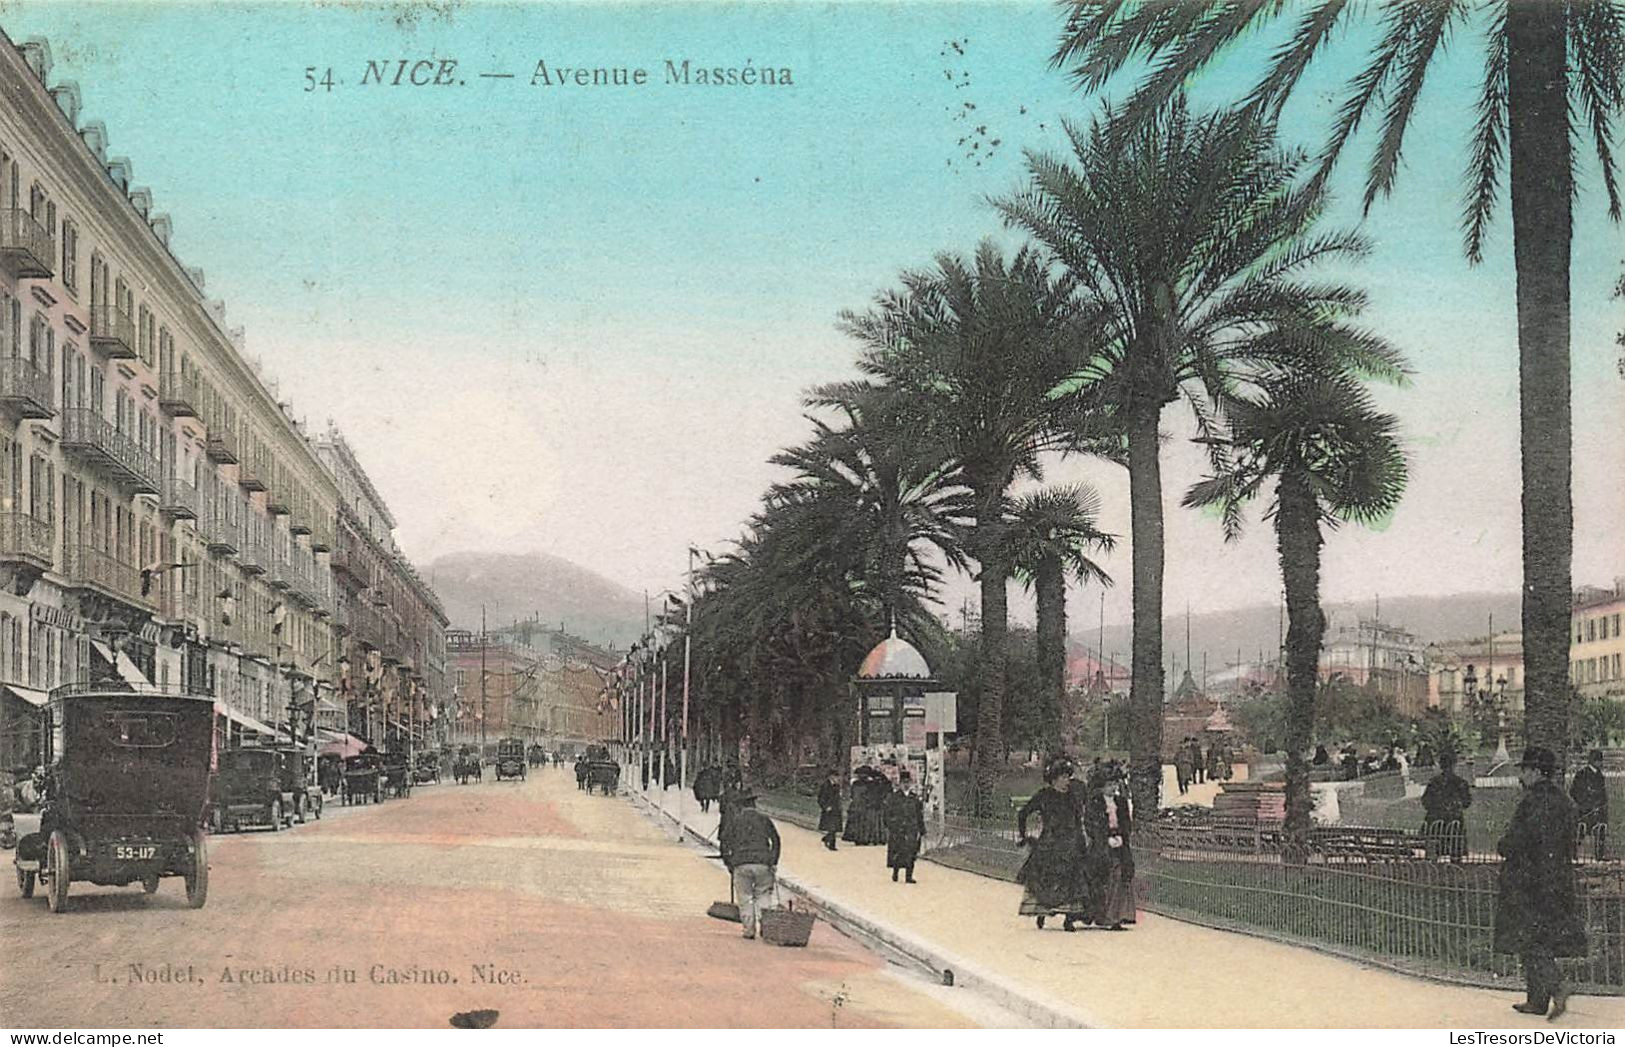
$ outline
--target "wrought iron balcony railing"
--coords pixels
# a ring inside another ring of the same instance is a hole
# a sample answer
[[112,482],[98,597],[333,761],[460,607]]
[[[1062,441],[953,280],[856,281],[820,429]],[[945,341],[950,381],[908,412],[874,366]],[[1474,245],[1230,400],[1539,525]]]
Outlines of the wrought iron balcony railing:
[[21,513],[0,514],[0,561],[27,563],[43,569],[49,569],[53,562],[55,533],[51,522]]
[[79,588],[90,588],[146,611],[154,611],[158,608],[154,594],[143,594],[141,589],[140,570],[111,554],[90,546],[69,546],[65,560],[66,573],[72,586]]
[[14,279],[33,278],[33,279],[52,277],[55,254],[55,242],[43,225],[33,218],[29,212],[18,208],[0,210],[0,263]]
[[78,455],[138,494],[159,494],[160,467],[157,459],[109,421],[90,408],[73,408],[64,412],[62,446],[64,450]]
[[160,383],[159,408],[172,417],[197,417],[199,404],[201,399],[199,387],[196,377],[172,372],[162,375]]
[[137,337],[135,323],[128,313],[117,306],[103,303],[92,307],[90,312],[91,320],[89,341],[93,348],[114,359],[132,359],[137,357]]
[[19,419],[45,419],[54,416],[52,381],[28,359],[23,357],[0,357],[0,407],[10,412]]
[[166,478],[163,482],[163,488],[159,502],[160,513],[172,519],[198,519],[200,507],[200,499],[196,487],[189,482],[176,478]]

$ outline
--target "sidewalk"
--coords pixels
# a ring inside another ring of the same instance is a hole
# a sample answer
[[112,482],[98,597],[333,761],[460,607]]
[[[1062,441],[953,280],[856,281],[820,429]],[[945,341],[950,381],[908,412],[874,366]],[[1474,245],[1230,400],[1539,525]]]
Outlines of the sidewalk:
[[[1121,934],[1088,929],[1067,935],[1055,923],[1042,933],[1018,914],[1019,886],[921,861],[915,886],[891,882],[882,847],[824,849],[817,834],[777,819],[783,846],[780,873],[787,889],[804,891],[820,908],[939,966],[955,970],[957,983],[988,993],[1039,1024],[1104,1027],[1479,1028],[1616,1028],[1625,1025],[1625,999],[1576,995],[1559,1023],[1530,1018],[1512,1012],[1513,993],[1445,985],[1377,969],[1310,950],[1189,924],[1142,912],[1137,926]],[[701,815],[691,793],[681,794],[675,786],[661,795],[653,789],[643,801],[663,808],[674,822],[680,810],[693,835],[714,841],[717,811]]]

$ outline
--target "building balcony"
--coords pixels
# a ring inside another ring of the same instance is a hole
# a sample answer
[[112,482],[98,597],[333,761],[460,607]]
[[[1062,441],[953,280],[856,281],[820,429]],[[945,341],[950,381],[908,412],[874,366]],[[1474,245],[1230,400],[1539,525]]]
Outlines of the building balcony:
[[200,598],[184,592],[181,582],[176,582],[173,587],[167,588],[159,595],[158,610],[160,617],[172,622],[181,622],[199,619]]
[[267,494],[266,505],[267,511],[273,515],[282,516],[290,515],[291,510],[286,492],[272,488]]
[[218,464],[237,464],[239,460],[238,455],[239,444],[237,434],[228,429],[209,424],[206,444],[206,453],[209,459]]
[[203,533],[210,553],[224,555],[237,555],[243,543],[240,525],[235,521],[220,515],[205,515],[200,522],[200,529]]
[[64,412],[64,425],[61,443],[64,451],[77,455],[137,494],[159,494],[160,467],[157,459],[95,411],[87,408],[73,408]]
[[151,595],[142,595],[139,569],[110,554],[90,546],[72,546],[67,550],[66,571],[70,587],[92,590],[134,607],[150,612],[157,611],[156,601]]
[[333,548],[333,541],[330,527],[323,525],[319,520],[311,532],[310,547],[313,552],[331,552]]
[[245,457],[238,462],[238,481],[241,487],[250,492],[266,491],[266,475],[261,463],[256,459]]
[[275,587],[282,590],[291,589],[293,582],[293,569],[287,561],[273,560],[267,573],[269,582]]
[[197,519],[200,511],[200,500],[197,490],[193,484],[177,478],[166,478],[163,482],[163,488],[159,502],[160,513],[171,519]]
[[0,407],[20,419],[46,419],[54,416],[52,381],[29,360],[22,357],[0,358]]
[[337,634],[344,635],[349,634],[352,629],[351,617],[348,606],[344,601],[338,601],[333,604],[332,611],[332,627]]
[[52,277],[55,255],[55,244],[48,232],[29,212],[13,208],[0,210],[0,265],[14,279],[39,279]]
[[52,567],[55,535],[52,523],[23,513],[0,514],[0,562],[25,564],[44,570]]
[[92,348],[113,359],[137,359],[137,339],[135,323],[127,313],[114,305],[103,304],[92,306],[89,341]]
[[292,517],[289,522],[289,529],[291,534],[298,535],[308,535],[312,534],[312,527],[308,519],[302,513]]
[[172,417],[198,417],[197,406],[201,399],[198,384],[195,377],[182,375],[177,373],[170,373],[162,376],[160,383],[159,408]]
[[259,575],[266,573],[270,561],[269,550],[263,541],[249,537],[244,537],[239,546],[239,566],[246,574]]

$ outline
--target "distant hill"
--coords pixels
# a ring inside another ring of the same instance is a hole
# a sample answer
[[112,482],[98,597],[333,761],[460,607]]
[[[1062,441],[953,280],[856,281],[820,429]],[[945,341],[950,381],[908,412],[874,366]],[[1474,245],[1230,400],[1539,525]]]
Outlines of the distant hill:
[[486,609],[489,629],[509,625],[518,619],[535,617],[554,629],[561,625],[572,634],[597,644],[613,644],[624,649],[644,632],[644,597],[564,558],[542,554],[520,555],[467,552],[444,555],[425,566],[422,572],[441,599],[454,628],[479,629],[482,603]]
[[[1415,632],[1423,643],[1485,636],[1489,630],[1489,617],[1494,616],[1496,633],[1520,628],[1520,598],[1517,592],[1500,593],[1474,593],[1432,597],[1399,597],[1381,600],[1381,622]],[[1203,652],[1207,653],[1209,670],[1215,672],[1235,663],[1239,652],[1242,662],[1255,664],[1261,651],[1266,662],[1275,658],[1282,612],[1275,606],[1258,606],[1219,613],[1193,614],[1190,621],[1190,652],[1195,671],[1200,674]],[[1186,645],[1183,613],[1164,617],[1164,660],[1169,666],[1177,662],[1183,673]],[[1106,627],[1104,655],[1128,665],[1132,630],[1127,624]],[[1356,603],[1328,603],[1323,607],[1330,621],[1370,618],[1376,611],[1371,601]],[[1097,630],[1072,628],[1071,645],[1075,653],[1093,653],[1099,641]]]

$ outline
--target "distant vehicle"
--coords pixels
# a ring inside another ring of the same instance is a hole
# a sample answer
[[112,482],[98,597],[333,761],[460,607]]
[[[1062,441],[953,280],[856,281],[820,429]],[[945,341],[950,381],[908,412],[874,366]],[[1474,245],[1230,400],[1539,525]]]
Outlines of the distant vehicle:
[[343,764],[343,803],[347,805],[355,803],[381,802],[383,798],[382,785],[382,761],[378,753],[366,752],[344,758]]
[[439,783],[441,777],[440,762],[440,755],[436,752],[431,750],[418,754],[413,773],[414,782],[418,784]]
[[184,877],[189,905],[201,909],[208,893],[207,837],[201,826],[208,803],[211,756],[214,739],[214,706],[211,698],[173,692],[134,694],[128,687],[100,688],[64,687],[52,692],[45,713],[45,773],[38,831],[20,838],[14,859],[18,888],[24,898],[32,897],[37,882],[45,888],[47,907],[53,912],[66,911],[72,881],[115,887],[139,882],[147,894],[157,890],[163,877]]
[[268,827],[273,832],[292,825],[297,807],[294,776],[286,751],[270,748],[242,748],[221,752],[210,819],[211,828],[216,832],[236,831],[246,826]]
[[524,741],[519,738],[506,738],[498,741],[495,774],[498,781],[511,778],[517,778],[523,781],[526,777],[526,749]]
[[527,748],[527,762],[530,767],[545,767],[548,760],[548,753],[540,744],[534,743]]
[[322,790],[315,780],[315,761],[303,748],[285,747],[279,751],[283,754],[282,772],[284,788],[293,795],[292,816],[301,824],[321,818],[324,799]]
[[383,754],[383,785],[389,796],[396,798],[410,796],[413,774],[409,754],[404,750],[396,750]]
[[621,766],[613,760],[607,745],[588,745],[585,753],[586,771],[586,789],[590,793],[596,785],[606,796],[617,790]]
[[453,765],[453,773],[458,784],[465,784],[470,781],[483,781],[483,765],[473,745],[463,745]]

